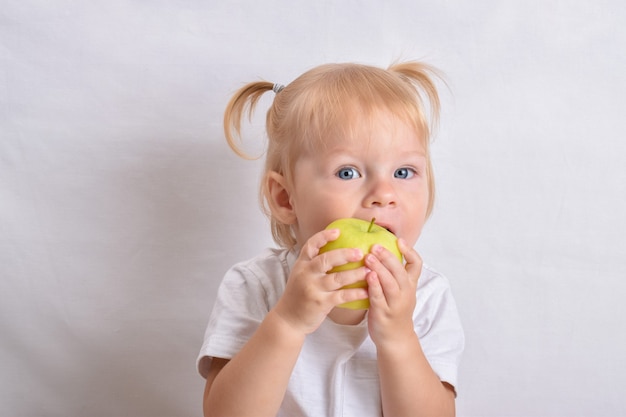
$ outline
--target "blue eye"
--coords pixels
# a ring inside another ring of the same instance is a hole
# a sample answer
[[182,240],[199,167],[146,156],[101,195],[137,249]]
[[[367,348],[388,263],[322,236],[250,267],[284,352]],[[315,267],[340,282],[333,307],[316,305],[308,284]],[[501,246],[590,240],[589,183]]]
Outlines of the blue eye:
[[411,178],[416,174],[414,170],[409,168],[403,167],[405,168],[400,168],[395,171],[394,174],[394,178],[407,179]]
[[360,174],[355,168],[351,167],[344,167],[339,170],[335,175],[341,179],[342,179],[346,180],[360,178],[361,176]]

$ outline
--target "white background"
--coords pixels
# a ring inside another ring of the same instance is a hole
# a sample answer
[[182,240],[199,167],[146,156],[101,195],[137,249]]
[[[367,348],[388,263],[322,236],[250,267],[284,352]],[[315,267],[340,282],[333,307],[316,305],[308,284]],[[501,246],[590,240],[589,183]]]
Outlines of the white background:
[[[427,262],[450,277],[466,331],[467,346],[460,372],[458,416],[626,416],[626,167],[626,3],[621,0],[337,1],[147,1],[109,0],[100,2],[1,0],[0,13],[0,416],[200,416],[203,381],[195,372],[195,361],[218,284],[227,267],[272,245],[268,225],[257,206],[256,193],[261,163],[239,160],[225,147],[221,127],[223,109],[231,93],[245,82],[262,79],[286,84],[314,65],[348,60],[385,67],[395,59],[423,59],[445,71],[450,89],[442,88],[444,109],[441,127],[432,148],[439,192],[436,209],[417,247]],[[263,104],[245,143],[249,150],[262,150]]]

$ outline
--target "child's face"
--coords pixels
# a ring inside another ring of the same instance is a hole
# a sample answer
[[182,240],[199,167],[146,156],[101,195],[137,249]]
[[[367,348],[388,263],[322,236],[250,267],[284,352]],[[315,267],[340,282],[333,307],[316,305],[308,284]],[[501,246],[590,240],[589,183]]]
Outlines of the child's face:
[[413,246],[418,239],[425,221],[429,197],[426,152],[421,139],[412,127],[382,113],[373,122],[367,121],[357,125],[363,128],[353,130],[356,137],[344,138],[328,138],[330,146],[317,152],[303,155],[296,162],[290,201],[296,216],[294,230],[298,244],[301,245],[313,235],[338,218],[353,217],[369,221],[375,216],[377,224],[387,228]]

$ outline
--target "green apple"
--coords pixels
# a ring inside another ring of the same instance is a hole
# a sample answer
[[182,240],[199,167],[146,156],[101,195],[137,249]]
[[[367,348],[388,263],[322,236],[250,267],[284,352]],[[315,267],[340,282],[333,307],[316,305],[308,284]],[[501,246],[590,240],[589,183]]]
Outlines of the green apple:
[[[368,222],[360,219],[352,218],[344,218],[336,220],[327,226],[326,229],[340,229],[340,235],[336,240],[329,242],[319,250],[321,253],[340,248],[356,248],[361,249],[364,254],[369,253],[373,244],[379,244],[393,253],[401,261],[403,259],[397,244],[397,237],[385,228],[375,224],[375,218]],[[339,305],[339,307],[354,309],[365,309],[369,308],[369,299],[363,299],[350,302]],[[348,263],[333,268],[329,273],[355,269],[364,265],[364,260]],[[367,287],[366,281],[360,281],[343,288],[350,288]]]

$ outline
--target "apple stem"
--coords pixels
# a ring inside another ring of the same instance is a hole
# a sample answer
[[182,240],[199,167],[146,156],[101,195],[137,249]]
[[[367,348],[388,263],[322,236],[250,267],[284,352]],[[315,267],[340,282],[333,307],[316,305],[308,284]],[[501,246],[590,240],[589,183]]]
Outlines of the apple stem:
[[368,228],[367,232],[369,233],[371,230],[374,224],[375,220],[375,218],[373,217]]

